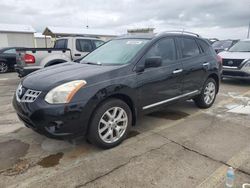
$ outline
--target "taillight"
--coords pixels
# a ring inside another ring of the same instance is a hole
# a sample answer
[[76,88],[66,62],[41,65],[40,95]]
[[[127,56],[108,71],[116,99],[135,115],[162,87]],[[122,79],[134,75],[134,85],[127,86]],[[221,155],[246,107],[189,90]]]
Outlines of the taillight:
[[29,54],[25,54],[24,56],[24,60],[26,64],[34,64],[35,62],[35,57],[34,56]]
[[222,64],[222,57],[218,55],[217,56],[217,61]]

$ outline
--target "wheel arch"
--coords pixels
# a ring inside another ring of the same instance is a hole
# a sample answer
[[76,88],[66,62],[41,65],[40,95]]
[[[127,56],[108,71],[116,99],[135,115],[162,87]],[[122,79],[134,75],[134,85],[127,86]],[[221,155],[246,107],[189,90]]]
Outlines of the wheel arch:
[[219,91],[220,80],[218,75],[214,73],[211,74],[207,77],[210,78],[211,78],[215,80],[217,85],[217,89],[216,93],[220,92]]

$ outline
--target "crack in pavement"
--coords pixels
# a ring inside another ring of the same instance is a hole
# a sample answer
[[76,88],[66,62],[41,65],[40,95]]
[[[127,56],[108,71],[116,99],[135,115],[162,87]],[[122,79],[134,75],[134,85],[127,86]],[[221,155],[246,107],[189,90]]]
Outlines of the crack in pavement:
[[186,150],[190,151],[191,152],[195,153],[206,158],[219,163],[224,165],[228,167],[232,167],[236,170],[246,175],[250,176],[250,172],[248,172],[242,169],[234,167],[226,162],[225,162],[221,160],[215,159],[212,157],[210,157],[210,156],[200,152],[193,149],[191,149],[184,145],[168,138],[168,137],[162,135],[158,133],[154,133],[166,139],[172,143],[176,144],[180,146]]
[[131,162],[133,160],[146,154],[156,150],[160,149],[168,144],[169,144],[169,142],[167,143],[161,145],[161,146],[154,148],[151,149],[143,153],[132,157],[126,162],[120,165],[118,165],[118,166],[103,174],[99,176],[97,176],[97,177],[82,184],[76,185],[75,188],[77,188],[84,187],[93,182],[95,182],[95,181],[104,177],[121,168],[125,166]]
[[[208,159],[224,165],[228,167],[230,167],[232,166],[235,170],[240,172],[246,175],[250,176],[250,173],[244,170],[233,166],[221,160],[216,159],[205,154],[190,148],[184,145],[169,138],[156,132],[152,133],[155,134],[167,140],[171,143],[175,144],[190,152],[195,153]],[[77,188],[84,187],[91,183],[95,182],[95,181],[104,177],[125,166],[127,165],[133,160],[146,154],[156,150],[160,149],[170,143],[166,143],[160,146],[161,147],[154,148],[143,153],[130,158],[128,161],[122,164],[99,176],[93,179],[88,181],[83,184],[80,184],[74,187]],[[213,118],[212,121],[213,122],[215,118]]]

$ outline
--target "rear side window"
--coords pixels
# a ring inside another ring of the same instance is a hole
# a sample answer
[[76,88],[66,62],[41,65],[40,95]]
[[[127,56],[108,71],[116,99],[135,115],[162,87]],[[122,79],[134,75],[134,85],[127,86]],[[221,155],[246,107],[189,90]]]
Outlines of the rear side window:
[[97,48],[103,44],[104,42],[99,40],[95,40],[93,41],[96,48]]
[[14,49],[10,49],[3,52],[6,54],[15,54],[16,52],[16,50]]
[[170,38],[164,38],[166,39],[162,39],[155,44],[154,45],[147,53],[145,57],[147,58],[154,57],[161,57],[163,63],[167,63],[176,60],[176,51],[174,39]]
[[76,42],[76,49],[81,52],[89,52],[93,51],[93,47],[91,41],[92,40],[81,39],[77,39]]
[[194,39],[186,38],[182,38],[180,41],[180,45],[182,53],[182,57],[185,58],[191,57],[199,55],[200,51],[198,46],[195,40]]
[[58,49],[63,48],[65,48],[66,50],[68,41],[67,39],[59,39],[61,40],[57,40],[55,43],[54,48]]
[[210,49],[209,43],[208,45],[205,41],[199,40],[197,40],[202,49],[203,52],[205,53],[209,52],[209,47]]

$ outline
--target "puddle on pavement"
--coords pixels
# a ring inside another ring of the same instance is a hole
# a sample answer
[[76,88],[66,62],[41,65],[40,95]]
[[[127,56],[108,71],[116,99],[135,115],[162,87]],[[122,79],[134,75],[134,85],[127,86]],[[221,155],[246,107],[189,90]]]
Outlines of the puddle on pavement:
[[63,154],[61,151],[60,153],[54,154],[48,156],[43,158],[42,160],[37,163],[39,165],[45,168],[53,167],[59,164],[60,160],[63,156]]
[[186,117],[190,115],[184,112],[178,111],[157,111],[155,112],[154,112],[150,114],[147,115],[150,116],[160,118],[172,120],[178,120]]
[[127,138],[128,139],[134,137],[140,134],[140,132],[133,130],[132,130],[128,133]]
[[27,159],[23,159],[25,160],[20,160],[11,168],[7,170],[3,173],[3,175],[8,176],[13,176],[21,174],[27,171],[31,166],[31,165]]
[[0,171],[11,167],[19,161],[19,159],[27,154],[29,148],[29,144],[24,143],[19,140],[11,140],[9,141],[8,141],[0,143],[0,151],[1,149],[0,156]]
[[67,153],[67,157],[71,159],[74,159],[86,154],[90,152],[90,148],[85,146],[79,146],[77,147],[71,151]]

